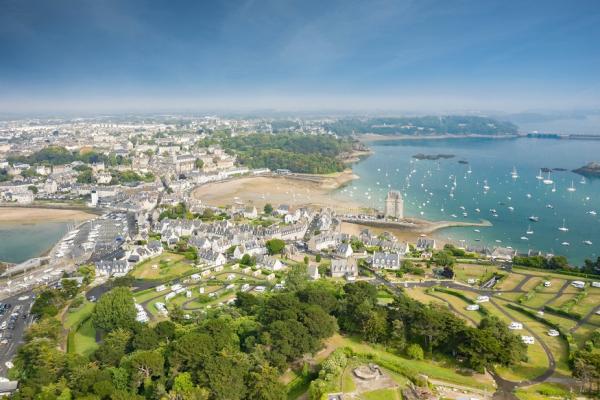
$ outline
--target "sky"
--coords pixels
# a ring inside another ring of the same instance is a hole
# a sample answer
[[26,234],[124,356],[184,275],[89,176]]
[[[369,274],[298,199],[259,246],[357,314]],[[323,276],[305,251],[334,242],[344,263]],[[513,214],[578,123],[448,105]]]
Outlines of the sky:
[[546,109],[561,110],[600,108],[600,1],[508,0],[325,0],[273,1],[93,0],[0,0],[0,112],[50,111],[128,111],[217,109],[232,110],[272,109],[289,110],[421,110],[425,111],[492,110],[511,112]]

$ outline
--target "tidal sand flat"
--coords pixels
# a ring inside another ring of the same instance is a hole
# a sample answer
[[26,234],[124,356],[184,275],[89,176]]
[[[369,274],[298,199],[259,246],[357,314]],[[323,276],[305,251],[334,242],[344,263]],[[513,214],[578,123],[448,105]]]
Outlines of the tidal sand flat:
[[194,190],[193,194],[196,199],[200,199],[203,203],[214,206],[221,206],[235,202],[255,206],[261,209],[267,202],[273,205],[286,204],[292,206],[311,206],[328,207],[336,209],[358,209],[362,205],[347,198],[343,199],[332,196],[333,191],[358,178],[352,171],[348,170],[340,173],[322,176],[320,175],[296,174],[292,176],[254,176],[237,178],[228,181],[211,183],[203,185]]

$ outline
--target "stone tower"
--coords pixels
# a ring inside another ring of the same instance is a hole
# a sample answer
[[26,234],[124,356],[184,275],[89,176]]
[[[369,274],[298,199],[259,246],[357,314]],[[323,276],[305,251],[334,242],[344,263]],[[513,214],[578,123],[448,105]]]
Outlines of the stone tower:
[[404,218],[403,207],[403,199],[401,193],[398,191],[389,191],[386,197],[385,204],[385,208],[384,213],[385,217],[388,217],[400,219]]

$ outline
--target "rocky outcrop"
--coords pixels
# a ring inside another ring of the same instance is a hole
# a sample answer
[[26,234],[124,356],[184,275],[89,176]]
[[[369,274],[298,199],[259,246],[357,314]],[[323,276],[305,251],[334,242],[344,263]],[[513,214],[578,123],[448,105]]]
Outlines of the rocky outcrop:
[[600,163],[598,162],[591,162],[586,165],[577,169],[573,170],[573,172],[577,173],[584,176],[589,176],[600,177]]

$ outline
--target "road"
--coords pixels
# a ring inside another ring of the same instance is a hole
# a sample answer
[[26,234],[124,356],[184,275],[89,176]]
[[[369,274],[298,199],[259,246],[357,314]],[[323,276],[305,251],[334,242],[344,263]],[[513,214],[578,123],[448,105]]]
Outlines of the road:
[[[11,361],[16,353],[18,348],[23,342],[23,336],[26,329],[33,321],[33,317],[29,314],[33,302],[32,291],[20,294],[14,295],[3,300],[2,303],[11,304],[11,308],[7,310],[5,314],[0,317],[0,324],[6,321],[7,325],[11,314],[19,307],[19,316],[15,322],[15,329],[6,329],[0,332],[2,335],[2,340],[6,339],[8,342],[5,344],[0,344],[0,376],[6,377],[8,369],[6,365],[6,361]],[[22,315],[27,315],[24,320]]]

